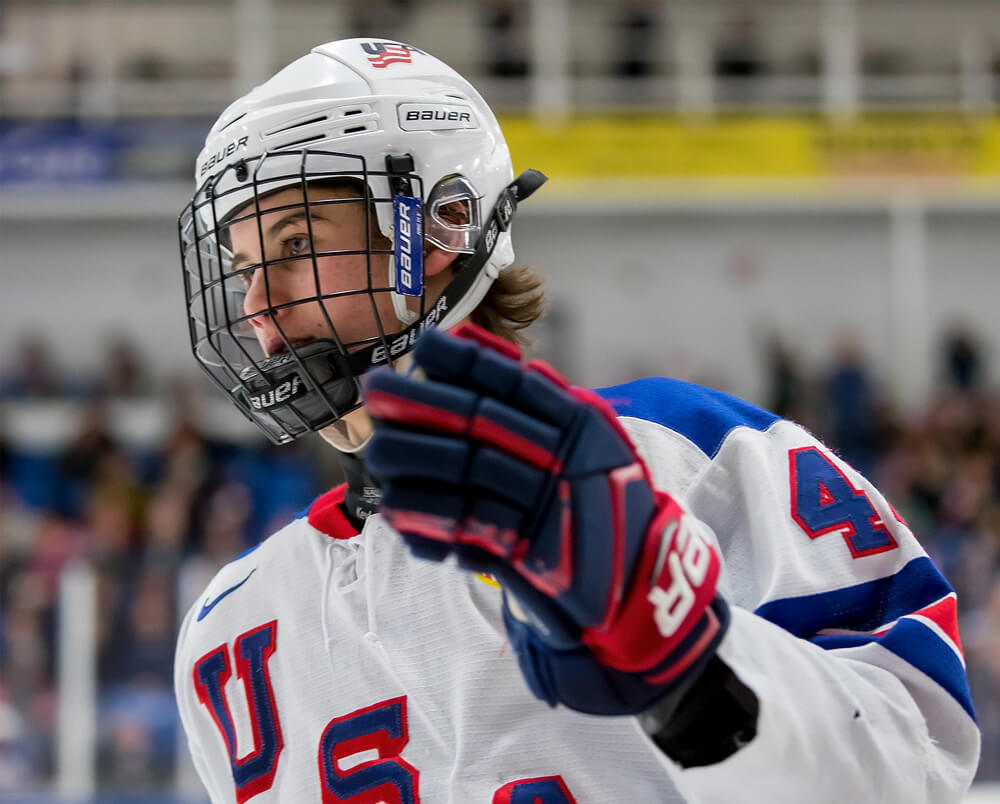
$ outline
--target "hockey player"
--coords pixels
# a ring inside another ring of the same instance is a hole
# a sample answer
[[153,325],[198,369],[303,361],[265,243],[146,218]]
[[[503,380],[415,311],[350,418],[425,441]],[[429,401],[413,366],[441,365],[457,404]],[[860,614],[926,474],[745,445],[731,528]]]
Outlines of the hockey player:
[[238,408],[278,443],[317,431],[343,455],[348,483],[318,498],[304,515],[219,571],[182,625],[176,659],[176,692],[194,763],[214,802],[559,802],[959,802],[974,772],[980,747],[956,627],[956,598],[892,507],[869,482],[799,426],[717,391],[667,379],[649,379],[595,392],[572,387],[542,362],[523,362],[513,341],[539,311],[539,286],[530,273],[514,271],[511,226],[516,209],[545,179],[533,171],[516,178],[496,118],[472,86],[433,56],[397,42],[355,39],[319,46],[224,111],[196,165],[198,191],[179,219],[192,342],[197,359]]

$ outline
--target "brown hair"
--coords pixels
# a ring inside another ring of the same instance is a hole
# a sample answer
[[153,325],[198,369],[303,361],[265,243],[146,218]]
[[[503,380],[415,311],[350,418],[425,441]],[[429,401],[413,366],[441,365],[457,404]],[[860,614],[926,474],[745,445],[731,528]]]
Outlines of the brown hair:
[[541,317],[545,310],[546,304],[543,278],[527,265],[501,271],[484,298],[470,316],[470,321],[519,346],[526,346],[531,342],[523,331]]

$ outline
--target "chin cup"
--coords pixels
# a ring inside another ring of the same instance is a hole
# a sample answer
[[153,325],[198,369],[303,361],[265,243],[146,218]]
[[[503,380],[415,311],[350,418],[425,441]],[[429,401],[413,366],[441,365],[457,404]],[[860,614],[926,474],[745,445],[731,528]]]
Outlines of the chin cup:
[[269,357],[243,369],[239,374],[240,383],[232,388],[230,392],[237,405],[250,417],[277,443],[287,442],[307,432],[323,429],[360,405],[359,388],[347,359],[334,340],[320,339]]

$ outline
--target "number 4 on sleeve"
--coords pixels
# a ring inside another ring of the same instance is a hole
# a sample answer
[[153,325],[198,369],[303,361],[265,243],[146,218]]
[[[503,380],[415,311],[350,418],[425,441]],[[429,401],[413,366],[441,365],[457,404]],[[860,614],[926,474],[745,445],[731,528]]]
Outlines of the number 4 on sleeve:
[[864,490],[855,488],[840,468],[816,446],[790,450],[789,455],[791,490],[791,516],[812,539],[831,533],[840,533],[855,559],[891,550],[897,547],[897,543]]

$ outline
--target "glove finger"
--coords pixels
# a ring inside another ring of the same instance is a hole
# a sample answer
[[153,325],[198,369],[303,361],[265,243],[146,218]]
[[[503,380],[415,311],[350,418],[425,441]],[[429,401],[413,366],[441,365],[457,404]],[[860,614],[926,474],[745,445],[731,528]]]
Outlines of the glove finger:
[[421,511],[431,515],[448,517],[457,522],[464,517],[473,521],[476,532],[492,527],[516,531],[520,526],[524,512],[538,497],[549,475],[489,447],[473,450],[469,456],[457,457],[460,452],[467,452],[464,442],[453,442],[463,449],[452,450],[446,439],[425,436],[404,431],[384,431],[372,440],[370,468],[384,486],[384,494],[380,508]]
[[543,472],[498,451],[487,447],[481,447],[473,451],[465,484],[475,491],[483,490],[496,497],[516,505],[522,510],[531,506],[538,497],[543,485],[550,476],[547,472]]
[[445,383],[419,380],[398,374],[390,370],[374,371],[365,381],[365,401],[368,412],[374,417],[382,420],[399,422],[457,434],[465,432],[476,408],[478,397],[473,391]]
[[556,427],[534,418],[494,399],[484,398],[481,402],[471,426],[470,435],[478,440],[498,447],[537,467],[548,470],[555,464],[561,434]]
[[414,359],[429,378],[439,380],[443,383],[456,384],[507,403],[529,415],[556,426],[564,426],[579,409],[579,403],[552,378],[557,376],[554,371],[542,372],[533,366],[527,366],[476,341],[431,329],[422,335],[414,350]]
[[367,383],[366,402],[369,412],[377,419],[459,435],[468,433],[474,438],[506,450],[537,466],[548,469],[553,465],[560,435],[558,429],[493,399],[480,397],[471,390],[431,380],[419,380],[389,372],[375,372]]
[[451,552],[457,528],[466,500],[461,494],[437,493],[431,498],[424,488],[411,488],[404,485],[391,484],[384,488],[379,510],[391,527],[401,534],[416,556],[441,561]]
[[452,383],[458,383],[484,393],[504,399],[511,394],[520,382],[522,365],[519,359],[483,346],[477,341],[443,332],[437,329],[431,329],[424,333],[417,342],[413,352],[415,361],[430,378]]
[[368,446],[366,457],[367,468],[384,486],[400,478],[425,480],[457,485],[463,482],[467,471],[470,447],[467,441],[421,432],[407,431],[392,427],[382,427],[376,429]]
[[460,494],[441,492],[430,494],[423,488],[413,488],[393,483],[384,491],[380,511],[392,527],[399,532],[416,555],[441,561],[453,550],[460,564],[465,568],[481,572],[496,573],[504,567],[516,544],[523,511],[516,505],[488,497],[469,500]]
[[501,500],[488,498],[479,498],[472,501],[457,533],[456,553],[460,564],[469,569],[494,574],[506,565],[517,544],[519,529],[524,516],[524,509]]

